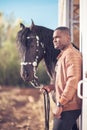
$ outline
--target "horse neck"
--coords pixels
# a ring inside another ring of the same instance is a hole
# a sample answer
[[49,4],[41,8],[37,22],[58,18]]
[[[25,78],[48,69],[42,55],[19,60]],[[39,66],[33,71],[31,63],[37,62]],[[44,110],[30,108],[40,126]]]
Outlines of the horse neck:
[[47,47],[46,56],[45,54],[44,59],[47,69],[48,72],[51,77],[54,77],[55,69],[55,67],[57,60],[56,58],[58,54],[58,51],[54,50],[56,49],[50,48],[48,49]]
[[47,69],[48,73],[50,77],[53,77],[55,70],[56,58],[59,52],[60,51],[55,50],[53,44],[53,30],[52,30],[45,28],[46,29],[42,29],[42,31],[40,31],[41,38],[42,40],[43,45],[44,43],[46,54],[44,55],[44,59]]

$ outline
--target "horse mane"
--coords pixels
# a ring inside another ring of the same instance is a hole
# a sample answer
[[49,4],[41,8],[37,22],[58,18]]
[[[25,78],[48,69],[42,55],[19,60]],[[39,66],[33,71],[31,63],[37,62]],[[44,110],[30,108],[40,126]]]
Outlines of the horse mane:
[[25,52],[27,45],[25,44],[26,42],[26,36],[25,38],[26,34],[30,33],[30,29],[26,27],[23,31],[21,29],[18,33],[16,39],[17,43],[16,41],[19,52],[20,56],[23,57],[23,55]]

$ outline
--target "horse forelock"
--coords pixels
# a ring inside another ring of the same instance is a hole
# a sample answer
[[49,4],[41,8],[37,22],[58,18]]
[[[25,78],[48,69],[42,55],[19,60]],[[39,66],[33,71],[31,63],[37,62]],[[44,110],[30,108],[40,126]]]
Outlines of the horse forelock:
[[17,35],[17,41],[16,39],[17,43],[17,44],[20,54],[24,54],[26,48],[27,38],[28,34],[30,33],[30,29],[28,28],[24,28],[18,32]]

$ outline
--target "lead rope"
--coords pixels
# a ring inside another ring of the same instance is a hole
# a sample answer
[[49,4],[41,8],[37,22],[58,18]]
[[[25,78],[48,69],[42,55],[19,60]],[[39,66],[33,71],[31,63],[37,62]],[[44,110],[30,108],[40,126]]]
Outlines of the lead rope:
[[49,122],[50,110],[50,98],[48,93],[45,89],[44,96],[44,104],[45,116],[45,130],[49,130]]
[[[43,92],[44,98],[44,106],[45,120],[45,130],[49,130],[49,123],[50,109],[50,99],[48,91],[45,89],[44,90],[44,94]],[[34,88],[38,88],[40,89],[40,88],[44,86],[42,85],[40,85],[40,84],[33,81],[33,82],[30,83],[32,84]],[[37,87],[37,86],[38,86],[39,87]]]

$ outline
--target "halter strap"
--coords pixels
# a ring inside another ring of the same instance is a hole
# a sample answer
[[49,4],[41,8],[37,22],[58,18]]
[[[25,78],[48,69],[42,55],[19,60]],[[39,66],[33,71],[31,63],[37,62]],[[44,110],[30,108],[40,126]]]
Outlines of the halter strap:
[[35,62],[21,62],[21,65],[33,65],[34,67],[37,66],[37,62],[33,61]]

